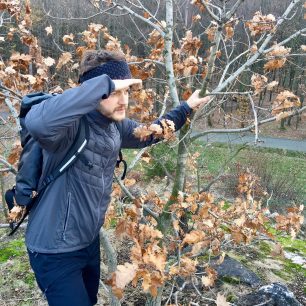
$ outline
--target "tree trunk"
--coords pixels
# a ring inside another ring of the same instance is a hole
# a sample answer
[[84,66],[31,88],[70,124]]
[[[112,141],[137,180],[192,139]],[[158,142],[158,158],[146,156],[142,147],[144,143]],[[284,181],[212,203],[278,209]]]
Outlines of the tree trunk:
[[0,177],[1,191],[1,197],[3,210],[6,221],[8,217],[8,211],[5,200],[5,191],[4,178],[2,173],[0,173]]
[[285,126],[286,118],[282,119],[281,118],[280,126],[280,130],[285,130],[286,129]]
[[176,85],[175,80],[175,78],[173,66],[172,51],[173,37],[173,4],[172,0],[166,0],[166,34],[164,38],[165,41],[164,54],[166,70],[166,75],[169,86],[170,95],[173,103],[173,106],[178,106],[179,104],[179,99]]
[[150,295],[148,297],[146,301],[146,302],[145,306],[161,306],[162,298],[163,289],[165,288],[161,287],[160,287],[157,292],[157,296],[155,297],[154,297]]
[[[112,246],[108,236],[105,230],[102,228],[100,231],[100,241],[103,248],[106,254],[107,260],[108,272],[109,274],[115,271],[117,267],[117,256],[116,252]],[[120,306],[121,304],[119,300],[114,296],[110,287],[108,287],[109,303],[110,306]]]

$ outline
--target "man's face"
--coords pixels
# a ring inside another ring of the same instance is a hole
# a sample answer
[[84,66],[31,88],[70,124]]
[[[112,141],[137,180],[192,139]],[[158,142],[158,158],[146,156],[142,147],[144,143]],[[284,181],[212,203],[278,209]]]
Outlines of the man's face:
[[106,99],[101,100],[98,109],[103,115],[115,121],[119,121],[123,120],[126,116],[126,111],[128,106],[129,98],[129,89],[125,89],[125,90],[116,91],[114,92]]

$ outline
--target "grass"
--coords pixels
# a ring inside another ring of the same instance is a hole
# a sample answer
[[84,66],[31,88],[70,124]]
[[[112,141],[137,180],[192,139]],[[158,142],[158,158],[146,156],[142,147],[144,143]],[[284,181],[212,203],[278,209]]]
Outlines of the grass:
[[20,239],[21,240],[13,240],[6,243],[5,244],[4,246],[1,246],[0,251],[0,263],[3,262],[5,262],[10,259],[16,257],[22,256],[26,253],[25,248],[24,241]]
[[[190,148],[190,156],[196,152],[200,153],[197,163],[202,179],[201,184],[204,185],[220,172],[224,166],[223,172],[228,174],[233,172],[233,170],[237,164],[245,168],[252,166],[262,164],[262,168],[257,171],[264,171],[263,176],[267,175],[267,169],[272,178],[267,178],[272,182],[264,182],[267,186],[271,183],[274,190],[277,186],[282,190],[284,189],[283,185],[287,186],[289,191],[295,190],[300,201],[306,203],[306,153],[267,148],[261,148],[249,147],[242,150],[224,167],[225,162],[231,158],[242,145],[231,145],[216,143],[212,145],[205,145],[203,142],[197,141]],[[175,172],[176,158],[176,148],[172,149],[165,144],[160,144],[151,149],[152,155],[156,156],[156,159],[162,161],[166,166],[169,172],[173,174]],[[136,168],[136,170],[145,172],[145,177],[152,178],[156,176],[164,176],[165,173],[162,167],[156,162],[148,164],[141,162]],[[124,156],[129,164],[135,156],[135,150],[124,150]],[[287,200],[286,194],[284,200]]]

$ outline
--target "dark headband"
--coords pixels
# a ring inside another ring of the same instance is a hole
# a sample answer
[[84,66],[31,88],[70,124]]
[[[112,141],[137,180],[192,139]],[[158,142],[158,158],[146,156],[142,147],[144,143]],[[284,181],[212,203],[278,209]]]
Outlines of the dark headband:
[[115,80],[116,79],[127,79],[132,78],[130,70],[126,61],[109,61],[105,63],[86,72],[82,75],[81,75],[79,79],[79,83],[83,83],[85,81],[90,79],[104,74],[108,75],[111,79]]

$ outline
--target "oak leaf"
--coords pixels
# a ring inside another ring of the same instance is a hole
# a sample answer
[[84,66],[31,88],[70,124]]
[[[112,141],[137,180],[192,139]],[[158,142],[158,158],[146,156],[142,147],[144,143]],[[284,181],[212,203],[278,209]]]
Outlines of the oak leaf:
[[267,77],[264,76],[256,73],[257,74],[253,74],[251,78],[251,83],[255,90],[255,95],[258,95],[266,86],[268,80]]
[[279,82],[277,81],[273,81],[267,84],[267,90],[272,91],[277,85],[278,87]]
[[217,294],[216,305],[219,306],[230,306],[230,304],[226,301],[226,297],[223,295],[219,293]]
[[74,36],[72,33],[68,35],[64,35],[62,39],[63,39],[64,44],[72,45],[76,44],[72,41],[74,40]]
[[205,238],[205,234],[203,231],[195,230],[194,230],[189,233],[186,234],[185,237],[182,242],[182,245],[187,244],[193,244],[197,243],[201,241]]
[[59,59],[58,63],[56,67],[56,69],[60,70],[63,66],[72,61],[72,54],[69,52],[65,52],[63,53],[62,53]]
[[53,58],[49,57],[45,58],[44,57],[43,61],[46,66],[50,67],[54,65],[55,64],[55,60]]
[[53,33],[53,29],[51,25],[45,28],[45,29],[47,33],[47,35],[51,35]]
[[115,273],[116,277],[116,287],[122,289],[124,289],[127,284],[131,282],[136,275],[136,272],[138,268],[138,265],[129,263],[125,263],[124,265],[118,265]]
[[205,271],[207,274],[207,276],[202,276],[201,281],[202,279],[202,284],[206,287],[210,287],[214,285],[215,281],[217,278],[217,272],[213,269],[209,267],[208,266],[205,270]]
[[9,66],[10,67],[6,67],[4,71],[9,75],[12,75],[16,73],[17,72],[13,67]]

